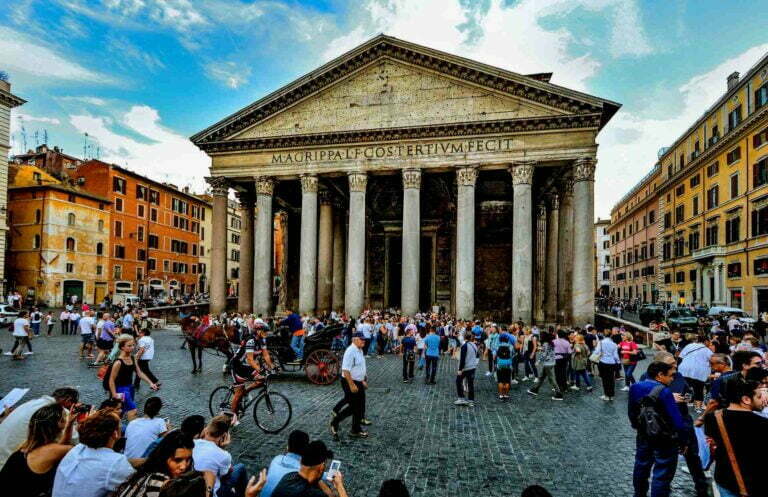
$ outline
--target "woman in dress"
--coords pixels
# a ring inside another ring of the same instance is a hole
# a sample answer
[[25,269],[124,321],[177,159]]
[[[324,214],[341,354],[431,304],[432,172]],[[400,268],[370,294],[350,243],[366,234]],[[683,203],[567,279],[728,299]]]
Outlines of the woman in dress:
[[136,417],[135,390],[133,383],[135,373],[142,380],[148,383],[152,390],[158,390],[158,385],[152,382],[140,369],[136,368],[134,360],[132,356],[135,346],[135,340],[131,335],[123,334],[118,337],[117,342],[119,353],[117,358],[112,365],[109,374],[108,385],[112,398],[121,400],[123,404],[122,412],[130,422]]
[[66,416],[63,406],[56,403],[38,409],[30,419],[27,438],[17,451],[12,454],[0,471],[0,487],[16,497],[47,497],[51,495],[54,480],[59,463],[72,448],[70,441],[76,416],[73,412]]

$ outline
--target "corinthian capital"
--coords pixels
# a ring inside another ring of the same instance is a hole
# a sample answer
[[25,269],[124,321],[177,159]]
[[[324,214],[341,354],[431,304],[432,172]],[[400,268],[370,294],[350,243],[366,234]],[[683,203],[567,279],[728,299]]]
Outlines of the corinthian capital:
[[569,197],[573,195],[573,191],[574,181],[572,177],[567,177],[562,180],[561,185],[561,194],[565,197]]
[[248,191],[237,191],[235,194],[240,204],[241,208],[246,209],[254,206],[254,197],[252,192]]
[[417,169],[402,169],[403,189],[420,189],[421,183],[421,170]]
[[206,177],[205,179],[211,188],[212,194],[214,196],[227,196],[229,187],[227,179],[224,177]]
[[459,186],[474,186],[478,175],[478,171],[476,167],[472,166],[457,168],[457,182]]
[[535,166],[535,161],[527,160],[529,161],[520,161],[512,163],[509,169],[512,176],[513,185],[528,184],[532,183]]
[[305,174],[300,177],[301,185],[302,189],[302,193],[318,193],[318,179],[316,175]]
[[257,177],[255,182],[256,190],[257,195],[263,195],[272,196],[274,192],[274,187],[275,183],[273,179],[269,177]]
[[581,157],[574,162],[574,182],[585,181],[594,181],[594,175],[596,167],[596,159],[593,157]]
[[326,189],[320,189],[319,194],[319,200],[321,205],[331,205],[333,201],[333,196],[332,196],[330,191]]
[[350,192],[365,192],[367,184],[367,177],[366,173],[360,172],[353,172],[348,174],[349,188]]

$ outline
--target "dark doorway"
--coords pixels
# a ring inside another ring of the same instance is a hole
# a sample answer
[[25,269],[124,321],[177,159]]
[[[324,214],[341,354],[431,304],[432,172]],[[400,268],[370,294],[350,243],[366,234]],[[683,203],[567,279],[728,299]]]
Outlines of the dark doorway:
[[764,289],[757,289],[757,311],[752,314],[758,315],[764,312],[768,312],[768,290]]
[[402,259],[402,236],[391,236],[386,238],[388,243],[387,252],[387,290],[388,288],[387,303],[388,307],[400,308],[401,304]]
[[433,241],[432,237],[422,237],[420,247],[420,275],[419,288],[420,292],[419,297],[419,309],[423,311],[429,311],[433,303],[432,292],[432,279],[433,257]]

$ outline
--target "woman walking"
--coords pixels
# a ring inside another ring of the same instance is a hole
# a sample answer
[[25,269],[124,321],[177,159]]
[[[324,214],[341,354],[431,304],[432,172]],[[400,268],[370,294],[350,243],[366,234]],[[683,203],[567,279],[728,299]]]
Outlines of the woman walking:
[[134,360],[132,356],[135,345],[134,339],[131,335],[123,334],[118,337],[117,342],[119,353],[117,358],[112,365],[109,372],[108,384],[111,397],[122,401],[122,413],[130,421],[136,417],[135,390],[133,385],[134,373],[150,385],[151,390],[158,390],[159,387],[148,378],[141,370],[136,368]]
[[542,346],[539,356],[541,364],[541,372],[537,382],[527,391],[528,394],[536,396],[545,379],[549,382],[553,393],[552,400],[563,401],[563,394],[559,387],[555,377],[555,366],[556,362],[553,341],[553,335],[549,332],[542,332],[541,337]]
[[536,366],[536,356],[539,346],[538,341],[535,335],[533,335],[530,328],[526,327],[524,331],[523,348],[524,376],[521,381],[525,381],[538,377],[538,372]]
[[574,337],[573,353],[571,357],[571,365],[573,373],[574,383],[570,388],[574,390],[580,390],[582,379],[585,383],[587,392],[591,392],[593,388],[591,381],[587,372],[587,368],[589,360],[589,349],[585,342],[584,336],[577,334]]
[[618,354],[618,348],[611,337],[610,332],[606,332],[603,338],[599,341],[598,346],[595,352],[599,357],[598,366],[598,371],[602,381],[603,390],[603,394],[600,398],[605,401],[612,401],[615,396],[615,371],[620,362]]
[[639,349],[638,344],[633,340],[633,336],[631,332],[625,332],[623,335],[623,339],[619,345],[622,366],[624,371],[625,385],[622,389],[622,391],[629,391],[631,385],[636,383],[633,373],[638,363]]

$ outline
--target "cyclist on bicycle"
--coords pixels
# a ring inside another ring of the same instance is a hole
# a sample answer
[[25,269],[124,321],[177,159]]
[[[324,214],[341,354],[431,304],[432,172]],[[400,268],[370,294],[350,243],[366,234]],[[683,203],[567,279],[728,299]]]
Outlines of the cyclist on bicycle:
[[234,392],[231,403],[231,409],[233,413],[233,425],[238,424],[237,415],[240,399],[247,393],[263,384],[266,372],[261,363],[265,364],[268,371],[274,370],[274,366],[269,353],[266,342],[267,330],[263,327],[257,327],[254,334],[247,333],[241,340],[239,348],[231,360],[231,372],[234,383]]

